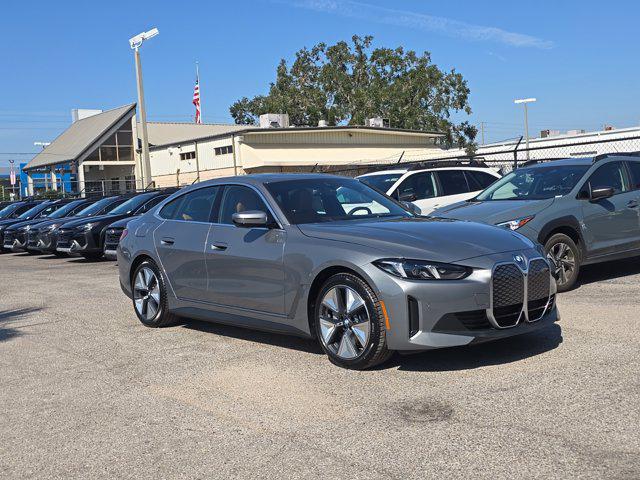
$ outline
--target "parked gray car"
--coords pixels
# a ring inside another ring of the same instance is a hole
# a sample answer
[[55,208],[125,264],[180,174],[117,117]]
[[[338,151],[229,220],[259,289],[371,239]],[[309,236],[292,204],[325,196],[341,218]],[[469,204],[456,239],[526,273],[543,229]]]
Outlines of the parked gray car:
[[604,155],[593,158],[580,158],[551,161],[524,167],[510,173],[472,199],[436,210],[434,216],[495,224],[520,233],[544,245],[550,259],[556,264],[558,272],[558,290],[562,292],[572,288],[577,280],[580,268],[583,265],[640,255],[640,158],[615,155]]
[[139,320],[149,327],[163,327],[182,316],[316,338],[332,362],[346,368],[363,369],[385,361],[393,351],[412,351],[464,345],[512,336],[537,330],[559,319],[554,301],[557,288],[543,251],[523,235],[483,224],[418,217],[397,202],[355,179],[324,175],[275,174],[237,177],[204,182],[176,193],[148,213],[129,222],[117,250],[120,280],[123,291],[130,297]]

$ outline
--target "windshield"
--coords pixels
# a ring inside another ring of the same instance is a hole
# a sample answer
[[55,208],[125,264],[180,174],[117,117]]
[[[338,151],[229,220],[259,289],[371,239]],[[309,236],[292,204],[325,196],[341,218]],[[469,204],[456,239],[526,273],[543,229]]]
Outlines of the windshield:
[[110,198],[105,198],[98,201],[77,213],[75,216],[92,216],[102,211],[106,207],[110,205],[114,202],[114,197],[108,197]]
[[358,180],[379,190],[386,193],[404,173],[391,173],[389,174],[380,174],[364,176],[358,178]]
[[401,205],[357,180],[345,178],[345,179],[328,178],[326,179],[307,179],[283,181],[266,184],[267,188],[285,214],[290,223],[297,224],[314,223],[369,218],[390,217],[394,216],[409,217],[414,216],[404,209]]
[[43,210],[43,204],[39,204],[21,214],[16,218],[20,219],[30,219]]
[[1,210],[0,211],[0,219],[5,218],[6,218],[12,214],[16,210],[21,206],[24,205],[21,203],[14,203],[12,204],[7,206]]
[[128,200],[121,204],[116,208],[110,211],[111,214],[131,214],[156,194],[149,193],[136,196]]
[[78,200],[66,204],[59,208],[54,212],[49,215],[48,214],[48,218],[62,218],[66,216],[70,212],[74,210],[77,206],[83,202],[83,200]]
[[547,199],[566,195],[573,189],[589,168],[589,165],[572,165],[556,166],[550,165],[545,167],[527,168],[519,169],[510,173],[480,193],[474,200],[482,201],[501,200],[536,200]]

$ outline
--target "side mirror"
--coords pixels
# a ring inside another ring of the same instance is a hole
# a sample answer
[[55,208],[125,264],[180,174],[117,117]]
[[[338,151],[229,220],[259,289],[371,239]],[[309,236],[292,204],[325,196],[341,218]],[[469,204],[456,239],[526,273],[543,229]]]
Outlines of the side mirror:
[[602,187],[591,190],[590,197],[590,201],[596,201],[612,197],[614,194],[614,189],[611,187]]
[[246,211],[238,213],[234,213],[232,216],[232,220],[235,225],[239,227],[247,228],[262,227],[267,227],[268,223],[268,218],[265,212],[255,210],[257,211]]
[[408,193],[399,194],[399,201],[404,202],[412,202],[416,200],[417,198],[417,196],[413,193],[406,192]]
[[416,205],[410,202],[402,201],[401,200],[401,204],[408,210],[416,215],[421,215],[421,209]]

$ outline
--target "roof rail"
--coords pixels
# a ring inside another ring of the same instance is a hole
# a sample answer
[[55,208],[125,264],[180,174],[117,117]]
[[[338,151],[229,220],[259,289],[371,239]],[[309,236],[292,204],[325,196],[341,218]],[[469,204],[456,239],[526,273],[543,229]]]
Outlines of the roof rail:
[[411,171],[420,169],[431,168],[435,169],[438,168],[465,166],[487,168],[486,164],[483,157],[479,157],[483,160],[473,158],[467,159],[441,160],[431,160],[412,165],[409,169]]
[[604,159],[611,157],[640,157],[640,152],[624,152],[620,153],[607,153],[596,155],[593,158],[593,163],[595,163]]

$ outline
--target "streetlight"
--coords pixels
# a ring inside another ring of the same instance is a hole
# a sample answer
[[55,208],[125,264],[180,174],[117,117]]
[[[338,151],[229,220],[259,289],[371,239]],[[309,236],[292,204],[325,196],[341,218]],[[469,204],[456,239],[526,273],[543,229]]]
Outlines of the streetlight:
[[139,49],[144,42],[158,35],[159,31],[156,27],[148,31],[143,32],[133,37],[129,40],[130,45],[134,52],[136,70],[138,101],[139,116],[141,125],[142,157],[141,167],[142,187],[144,188],[151,183],[151,169],[149,151],[147,127],[142,74],[142,70]]
[[524,104],[525,133],[526,143],[526,156],[527,162],[530,158],[529,153],[529,143],[528,120],[528,113],[527,104],[530,103],[536,102],[536,98],[526,98],[524,99],[517,99],[513,102],[516,104]]

